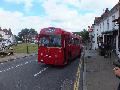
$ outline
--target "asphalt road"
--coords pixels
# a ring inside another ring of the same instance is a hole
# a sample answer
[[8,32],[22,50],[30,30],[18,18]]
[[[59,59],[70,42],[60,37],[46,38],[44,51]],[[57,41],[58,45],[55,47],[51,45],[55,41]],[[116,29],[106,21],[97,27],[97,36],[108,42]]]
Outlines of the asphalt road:
[[[68,65],[63,67],[59,66],[53,66],[42,64],[43,63],[38,64],[37,60],[37,56],[31,56],[27,57],[15,60],[2,63],[0,63],[0,90],[78,90],[74,87],[77,85],[79,86],[79,90],[82,90],[82,72],[80,68],[79,70],[81,64],[79,64],[80,62],[80,58],[75,59],[73,62]],[[81,75],[77,74],[80,73]],[[80,77],[80,81],[79,79]]]

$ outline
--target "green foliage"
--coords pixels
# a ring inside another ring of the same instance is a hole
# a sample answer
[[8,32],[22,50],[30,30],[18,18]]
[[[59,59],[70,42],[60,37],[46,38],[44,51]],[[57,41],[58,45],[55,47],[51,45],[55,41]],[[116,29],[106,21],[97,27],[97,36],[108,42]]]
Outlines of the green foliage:
[[89,40],[89,33],[86,29],[82,29],[84,30],[80,32],[73,32],[76,34],[82,36],[83,41],[85,42]]
[[14,36],[17,42],[18,41],[23,41],[21,40],[23,39],[18,36],[14,35]]
[[18,37],[15,38],[19,39],[17,40],[24,41],[23,39],[28,38],[30,39],[34,36],[38,34],[37,31],[34,31],[36,30],[31,28],[31,29],[24,28],[26,29],[22,29],[21,32],[18,33]]

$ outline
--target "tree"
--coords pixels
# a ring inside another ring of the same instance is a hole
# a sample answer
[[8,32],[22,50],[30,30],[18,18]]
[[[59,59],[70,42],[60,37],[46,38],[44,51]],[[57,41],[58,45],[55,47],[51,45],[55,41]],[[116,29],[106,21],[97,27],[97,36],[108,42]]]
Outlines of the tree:
[[22,39],[18,36],[14,35],[14,36],[17,42],[18,41],[22,41]]
[[86,42],[89,40],[89,33],[86,29],[82,29],[84,30],[80,32],[75,32],[73,33],[81,36],[82,36],[83,41]]
[[18,39],[24,42],[25,42],[26,38],[27,39],[31,40],[33,37],[37,35],[37,31],[34,31],[36,30],[31,28],[31,29],[24,28],[26,29],[22,29],[21,32],[18,33]]

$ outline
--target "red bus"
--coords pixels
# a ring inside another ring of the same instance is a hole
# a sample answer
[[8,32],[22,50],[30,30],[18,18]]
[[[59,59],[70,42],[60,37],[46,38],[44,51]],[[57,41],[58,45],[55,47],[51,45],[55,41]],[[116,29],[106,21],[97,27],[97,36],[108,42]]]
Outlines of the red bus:
[[41,29],[40,33],[38,37],[38,62],[45,63],[45,64],[58,65],[63,65],[68,64],[68,62],[76,57],[80,57],[81,51],[81,40],[80,36],[77,36],[60,28],[48,27],[49,28],[45,28]]

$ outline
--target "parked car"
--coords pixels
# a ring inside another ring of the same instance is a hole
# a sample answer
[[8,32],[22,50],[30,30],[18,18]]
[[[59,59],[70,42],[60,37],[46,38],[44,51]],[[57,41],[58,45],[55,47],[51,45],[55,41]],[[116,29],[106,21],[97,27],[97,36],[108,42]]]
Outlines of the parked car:
[[34,40],[34,43],[37,44],[38,44],[38,40]]
[[21,44],[23,42],[21,41],[17,41],[18,44]]

